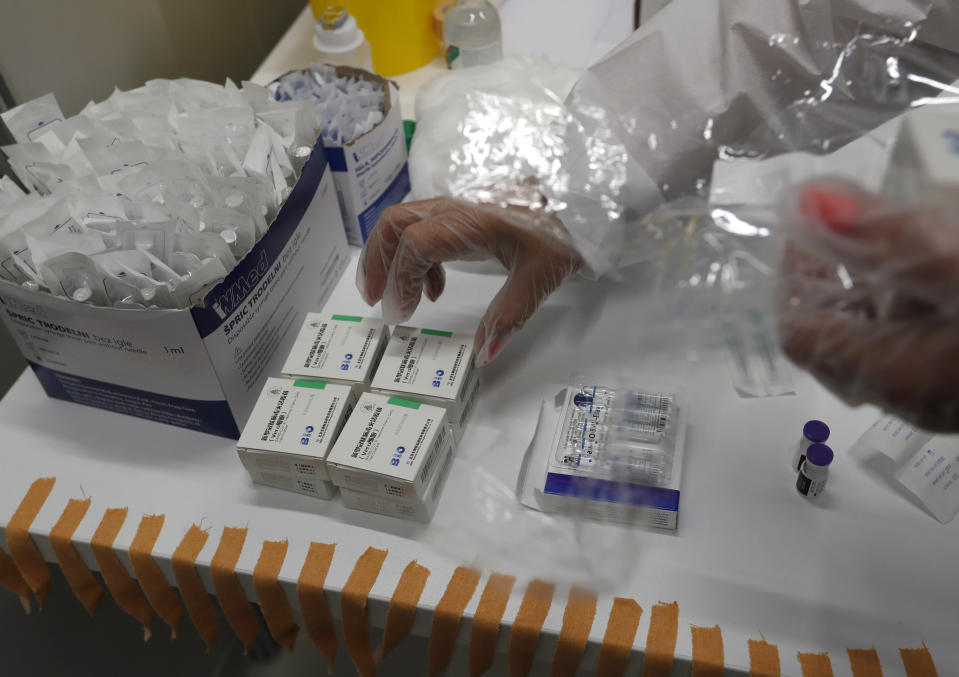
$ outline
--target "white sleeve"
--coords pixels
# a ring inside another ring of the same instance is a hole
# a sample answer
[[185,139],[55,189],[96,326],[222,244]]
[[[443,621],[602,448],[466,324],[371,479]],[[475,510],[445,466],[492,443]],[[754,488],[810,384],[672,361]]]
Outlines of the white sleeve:
[[[785,3],[766,0],[673,0],[666,8],[583,74],[566,101],[569,109],[587,119],[600,106],[630,156],[626,195],[627,215],[642,216],[666,200],[693,192],[698,181],[705,181],[721,146],[733,146],[808,92],[815,92],[836,66],[844,45],[863,29],[907,37],[913,26],[933,63],[939,65],[959,53],[959,4],[948,0],[794,0]],[[615,267],[624,238],[623,223],[608,225],[601,220],[602,212],[582,201],[571,200],[562,219],[592,274],[599,275]],[[901,111],[889,110],[887,118]]]

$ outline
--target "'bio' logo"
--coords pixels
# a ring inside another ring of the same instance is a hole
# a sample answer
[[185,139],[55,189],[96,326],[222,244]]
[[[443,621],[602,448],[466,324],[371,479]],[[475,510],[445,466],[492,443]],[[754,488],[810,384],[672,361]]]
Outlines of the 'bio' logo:
[[301,445],[309,445],[310,441],[310,437],[314,430],[314,426],[307,426],[300,441]]
[[343,361],[340,366],[341,370],[345,371],[349,370],[353,358],[353,354],[348,353],[343,356]]
[[435,372],[435,376],[432,382],[432,386],[438,388],[442,385],[442,378],[445,374],[444,370],[440,369]]
[[399,466],[401,461],[402,456],[406,450],[404,446],[398,446],[390,462],[394,466]]

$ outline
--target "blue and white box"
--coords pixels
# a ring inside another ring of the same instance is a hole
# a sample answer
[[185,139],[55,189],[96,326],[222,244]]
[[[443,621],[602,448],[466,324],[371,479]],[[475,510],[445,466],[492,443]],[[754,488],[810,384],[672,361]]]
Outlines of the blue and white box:
[[[582,386],[570,386],[559,391],[553,401],[543,401],[534,439],[527,453],[520,484],[520,499],[524,505],[542,511],[630,525],[676,530],[678,522],[687,415],[683,399],[677,391],[664,396],[655,395],[656,409],[634,411],[637,433],[651,433],[646,441],[630,442],[630,455],[623,455],[621,446],[611,460],[604,452],[611,440],[618,438],[619,445],[625,441],[616,428],[622,423],[606,410],[600,413],[593,408],[593,397],[584,393]],[[619,395],[635,395],[640,391],[621,389]],[[667,400],[668,410],[659,407],[661,400]]]
[[959,106],[953,105],[929,104],[909,111],[902,116],[897,135],[893,143],[881,191],[888,198],[912,204],[951,200],[959,183]]
[[0,280],[0,314],[49,396],[116,412],[237,439],[268,374],[278,373],[306,313],[322,308],[350,259],[330,167],[321,142],[317,142],[300,178],[265,235],[226,278],[189,309],[120,309],[90,306]]
[[332,171],[349,243],[356,246],[363,246],[386,207],[401,202],[410,190],[407,150],[397,87],[392,82],[364,70],[338,65],[337,75],[378,82],[384,87],[384,119],[367,133],[342,146],[327,145],[326,150]]

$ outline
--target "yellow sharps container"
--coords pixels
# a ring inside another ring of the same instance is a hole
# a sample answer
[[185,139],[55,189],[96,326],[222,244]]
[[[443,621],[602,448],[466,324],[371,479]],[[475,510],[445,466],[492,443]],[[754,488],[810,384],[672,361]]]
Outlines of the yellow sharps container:
[[440,50],[440,44],[433,30],[432,10],[437,0],[310,0],[315,18],[319,17],[325,8],[331,5],[344,6],[350,14],[354,16],[358,25],[371,45],[374,68],[378,74],[389,77],[415,70],[432,60]]

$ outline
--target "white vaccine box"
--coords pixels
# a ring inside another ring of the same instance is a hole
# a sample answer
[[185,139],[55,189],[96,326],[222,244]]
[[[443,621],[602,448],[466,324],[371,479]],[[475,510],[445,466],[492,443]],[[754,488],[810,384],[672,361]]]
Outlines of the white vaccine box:
[[297,493],[321,499],[329,500],[335,497],[339,491],[339,487],[327,480],[309,479],[302,475],[292,475],[286,472],[277,472],[250,465],[243,461],[254,483]]
[[368,512],[424,523],[429,523],[432,519],[452,464],[453,454],[449,446],[443,453],[444,457],[439,470],[435,473],[426,490],[425,498],[421,501],[390,498],[381,495],[364,493],[345,488],[341,490],[344,505],[348,508]]
[[314,379],[351,386],[356,394],[369,389],[373,375],[389,339],[389,330],[383,320],[347,315],[320,313],[308,313],[295,340],[282,370],[284,377],[295,379]]
[[268,375],[278,373],[306,313],[322,309],[350,259],[333,180],[334,172],[319,140],[297,182],[266,233],[220,284],[198,291],[191,309],[124,309],[96,307],[0,280],[0,314],[48,396],[94,407],[226,437],[236,440]]
[[479,388],[479,370],[475,365],[472,335],[433,329],[396,326],[373,379],[371,391],[380,393],[412,398],[447,410],[448,420],[456,440],[460,438],[474,406]]
[[237,445],[238,455],[254,482],[265,484],[325,498],[331,497],[335,492],[327,467],[326,458],[355,403],[353,390],[348,386],[317,381],[268,378]]
[[931,104],[911,110],[903,116],[891,153],[891,157],[883,184],[882,193],[892,199],[912,203],[933,199],[953,193],[959,185],[959,106]]
[[393,499],[410,499],[421,501],[425,498],[430,481],[453,442],[447,427],[445,409],[398,397],[364,392],[326,459],[331,481],[343,488]]

